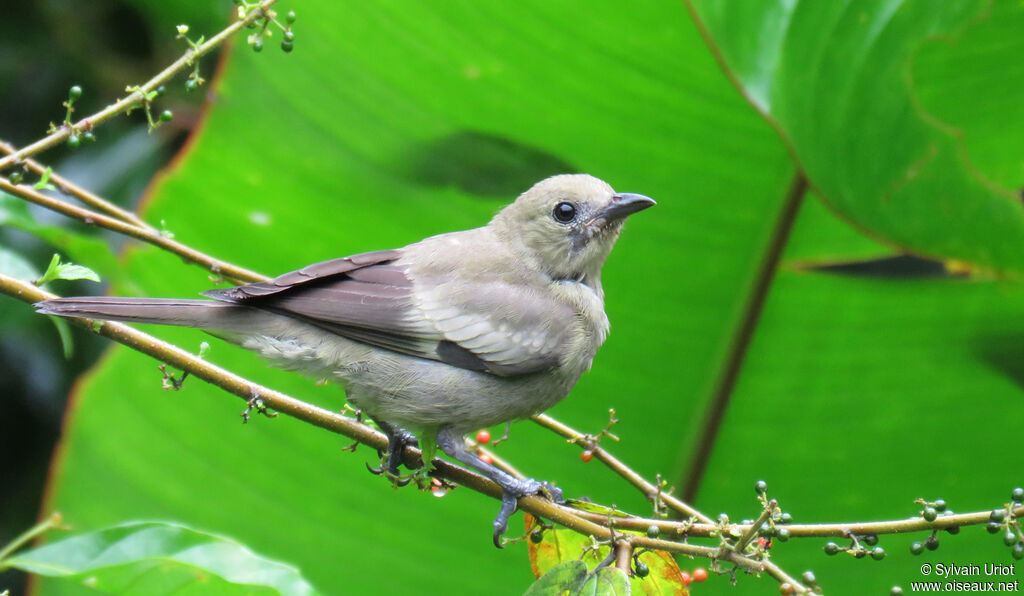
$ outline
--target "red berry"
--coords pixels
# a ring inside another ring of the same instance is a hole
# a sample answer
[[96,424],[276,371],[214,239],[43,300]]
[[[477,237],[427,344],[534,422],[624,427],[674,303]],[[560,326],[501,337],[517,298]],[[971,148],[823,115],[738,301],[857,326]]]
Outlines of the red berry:
[[589,450],[586,450],[581,453],[580,457],[581,461],[586,462],[584,463],[591,461],[593,458],[593,452]]
[[489,431],[485,430],[481,430],[476,434],[476,439],[477,443],[482,444],[487,444],[490,442],[491,438]]
[[482,461],[488,464],[493,464],[493,459],[489,454],[485,453],[484,453],[479,456]]
[[692,579],[689,573],[685,571],[681,571],[681,578],[684,585],[687,586],[692,582]]
[[708,577],[707,571],[703,568],[698,568],[693,571],[692,577],[694,581],[700,583],[705,581]]

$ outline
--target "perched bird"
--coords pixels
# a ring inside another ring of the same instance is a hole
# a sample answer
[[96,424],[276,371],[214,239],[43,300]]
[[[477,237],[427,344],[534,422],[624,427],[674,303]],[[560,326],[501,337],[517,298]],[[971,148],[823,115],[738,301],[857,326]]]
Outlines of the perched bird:
[[537,183],[480,228],[437,235],[399,249],[375,251],[317,263],[264,282],[205,292],[213,300],[100,297],[59,298],[35,304],[40,314],[197,327],[264,356],[277,365],[340,382],[352,403],[375,420],[389,437],[386,471],[397,478],[403,446],[416,442],[412,430],[441,447],[445,453],[490,478],[503,488],[502,507],[493,525],[496,545],[521,496],[547,491],[553,499],[562,500],[559,490],[531,479],[517,479],[465,450],[464,433],[543,411],[565,397],[591,363],[609,330],[600,273],[628,215],[656,204],[644,195],[615,192],[608,184],[589,175],[556,175]]

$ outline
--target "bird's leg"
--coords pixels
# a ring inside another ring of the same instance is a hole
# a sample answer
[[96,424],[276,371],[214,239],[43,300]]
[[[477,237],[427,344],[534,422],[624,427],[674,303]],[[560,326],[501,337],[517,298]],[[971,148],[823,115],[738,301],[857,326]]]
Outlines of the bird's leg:
[[373,468],[366,464],[371,473],[380,474],[384,473],[390,478],[394,479],[397,486],[403,486],[409,483],[409,478],[403,479],[399,473],[399,466],[401,465],[404,448],[409,445],[417,446],[418,442],[414,434],[402,428],[380,420],[374,420],[388,438],[388,445],[386,455],[386,461],[379,468]]
[[509,517],[516,511],[519,497],[545,492],[555,502],[563,502],[562,492],[559,488],[531,479],[518,479],[491,464],[483,461],[476,455],[466,450],[463,436],[448,427],[442,427],[437,433],[437,443],[446,454],[479,472],[499,485],[503,491],[501,508],[493,523],[494,532],[493,537],[495,546],[502,548],[500,539],[507,529]]

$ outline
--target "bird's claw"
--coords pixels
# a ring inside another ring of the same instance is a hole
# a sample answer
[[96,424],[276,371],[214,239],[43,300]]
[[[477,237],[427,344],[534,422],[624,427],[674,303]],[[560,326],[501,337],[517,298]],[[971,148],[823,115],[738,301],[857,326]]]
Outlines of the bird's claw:
[[494,533],[493,537],[494,545],[498,548],[503,548],[502,541],[502,535],[507,531],[509,518],[517,509],[519,498],[524,496],[542,494],[554,503],[564,503],[562,490],[546,482],[539,482],[530,478],[517,480],[515,485],[504,488],[502,495],[502,504],[498,514],[493,522]]

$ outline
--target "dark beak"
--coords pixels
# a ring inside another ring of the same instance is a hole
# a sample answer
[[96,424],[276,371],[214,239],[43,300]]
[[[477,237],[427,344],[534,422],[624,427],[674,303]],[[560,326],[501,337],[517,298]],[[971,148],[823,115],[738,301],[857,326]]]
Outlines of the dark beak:
[[611,220],[624,218],[629,215],[657,204],[653,199],[643,195],[632,193],[616,193],[609,204],[601,210],[600,216],[604,217],[607,220]]

